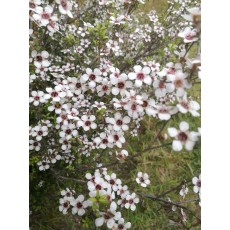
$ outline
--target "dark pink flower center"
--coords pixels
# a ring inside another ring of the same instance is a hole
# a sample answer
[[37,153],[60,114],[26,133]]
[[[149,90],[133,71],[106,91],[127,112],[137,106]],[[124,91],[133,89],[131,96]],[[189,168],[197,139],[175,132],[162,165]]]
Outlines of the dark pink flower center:
[[119,89],[123,89],[125,85],[124,82],[119,82],[117,85],[117,86]]
[[79,209],[83,207],[82,203],[80,202],[78,202],[76,206],[78,207],[76,208],[80,208]]
[[50,14],[46,12],[43,12],[41,16],[43,20],[44,19],[48,19],[47,20],[50,18]]
[[188,138],[187,134],[184,132],[180,132],[178,136],[178,139],[181,141],[186,141]]
[[116,123],[119,127],[120,126],[123,124],[123,121],[121,120],[117,120]]
[[144,73],[138,73],[137,76],[138,81],[139,80],[143,80],[145,76]]

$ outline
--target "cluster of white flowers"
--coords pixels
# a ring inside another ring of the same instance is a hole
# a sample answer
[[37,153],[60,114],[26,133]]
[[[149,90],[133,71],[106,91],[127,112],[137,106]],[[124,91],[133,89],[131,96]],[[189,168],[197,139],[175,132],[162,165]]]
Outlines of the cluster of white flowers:
[[87,200],[82,194],[75,198],[75,191],[68,188],[65,190],[61,191],[62,198],[58,201],[60,202],[59,211],[66,215],[71,208],[74,216],[76,214],[80,216],[85,215],[86,209],[91,208],[95,211],[98,217],[95,220],[95,224],[98,228],[104,224],[110,229],[127,229],[131,227],[131,223],[124,220],[121,215],[121,212],[117,210],[118,208],[122,209],[124,207],[133,211],[136,209],[136,204],[139,203],[139,199],[135,193],[131,193],[128,189],[128,185],[122,185],[121,179],[117,178],[116,173],[108,174],[107,168],[104,168],[95,170],[94,174],[87,173],[85,176],[88,181],[87,183],[89,194],[88,193],[89,198]]
[[[62,161],[75,167],[80,157],[90,157],[92,166],[102,159],[98,157],[103,152],[109,157],[122,161],[131,155],[126,149],[126,142],[130,136],[138,136],[138,131],[141,126],[141,121],[147,116],[161,122],[169,120],[178,114],[184,115],[188,113],[195,117],[199,116],[200,104],[189,95],[189,90],[193,85],[194,81],[192,77],[200,74],[200,54],[194,59],[187,58],[188,46],[199,41],[200,37],[200,8],[190,1],[176,1],[175,10],[169,1],[171,12],[163,24],[154,10],[147,15],[139,14],[131,14],[132,8],[137,3],[144,4],[144,0],[108,0],[86,1],[78,6],[74,0],[57,0],[53,1],[39,0],[29,0],[30,17],[30,97],[31,119],[29,148],[39,159],[36,163],[40,171],[45,171],[53,167],[58,161]],[[89,196],[87,200],[83,194],[74,199],[75,192],[69,188],[62,192],[59,209],[65,215],[71,207],[73,214],[83,215],[90,206],[97,213],[96,226],[101,226],[105,223],[109,229],[130,229],[131,223],[126,223],[117,209],[123,207],[134,211],[139,200],[135,193],[130,192],[127,186],[121,183],[114,173],[110,174],[104,169],[102,173],[97,169],[93,175],[87,173]],[[200,132],[189,131],[189,124],[184,121],[179,124],[179,130],[172,127],[168,129],[169,136],[173,138],[172,147],[174,151],[181,151],[184,146],[186,150],[191,151],[199,139]],[[144,188],[150,184],[149,176],[145,173],[139,172],[135,181]],[[194,191],[200,194],[198,179],[194,179]],[[175,44],[164,45],[164,39],[169,37]],[[188,191],[185,186],[180,193],[184,197]],[[99,209],[98,202],[104,203],[104,209]],[[163,57],[156,57],[156,53],[164,53]]]

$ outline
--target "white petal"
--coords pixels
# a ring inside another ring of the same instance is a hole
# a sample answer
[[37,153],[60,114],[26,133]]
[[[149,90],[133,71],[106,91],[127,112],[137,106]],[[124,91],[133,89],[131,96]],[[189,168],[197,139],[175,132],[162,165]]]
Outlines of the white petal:
[[178,130],[175,128],[168,128],[168,132],[171,138],[172,137],[176,137],[178,134]]
[[182,145],[180,141],[176,140],[174,140],[172,144],[172,147],[174,151],[181,151],[182,149]]
[[187,122],[183,121],[182,121],[179,126],[181,131],[184,132],[188,131],[189,128],[189,124]]
[[104,222],[104,218],[102,217],[98,218],[95,220],[95,225],[98,227],[102,226]]
[[195,144],[195,142],[188,140],[187,142],[186,140],[185,146],[186,150],[190,151],[194,149],[193,148]]

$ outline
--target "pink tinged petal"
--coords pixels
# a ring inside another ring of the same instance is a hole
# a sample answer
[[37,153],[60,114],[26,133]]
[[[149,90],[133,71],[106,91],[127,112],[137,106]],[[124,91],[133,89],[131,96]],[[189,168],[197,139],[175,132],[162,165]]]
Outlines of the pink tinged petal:
[[185,114],[189,111],[188,110],[184,108],[184,107],[179,104],[178,103],[177,107],[181,113]]
[[144,67],[142,70],[144,74],[149,74],[151,70],[149,67]]
[[101,75],[101,71],[100,70],[96,68],[95,70],[94,68],[94,73],[97,75]]
[[136,73],[132,73],[134,72],[130,73],[129,72],[128,76],[130,80],[132,80],[136,79]]
[[137,73],[141,71],[142,69],[143,68],[139,65],[135,65],[137,66],[134,66],[134,71]]
[[197,176],[196,178],[195,176],[192,180],[193,185],[194,184],[197,184],[198,180]]
[[40,21],[41,19],[41,15],[37,14],[33,14],[33,16],[32,16],[35,20]]
[[174,140],[172,144],[172,147],[174,151],[181,151],[182,149],[182,145],[180,141],[176,140]]
[[184,93],[185,95],[185,90],[182,88],[178,88],[176,94],[178,97],[183,97]]
[[159,113],[158,116],[160,120],[169,120],[171,117],[171,115],[167,113]]
[[84,196],[83,195],[79,195],[77,199],[77,201],[82,202],[84,200]]
[[187,140],[185,144],[185,148],[188,152],[189,151],[193,150],[195,143],[195,142],[188,140]]
[[92,123],[91,126],[92,129],[96,129],[97,125],[96,123]]
[[182,121],[179,126],[180,130],[183,132],[185,132],[189,130],[189,124],[187,122],[183,121]]
[[152,81],[151,77],[147,76],[144,78],[144,83],[149,84],[147,85],[151,85]]
[[135,211],[136,207],[133,203],[130,208],[132,211]]
[[35,60],[34,65],[38,68],[42,67],[41,66],[41,63],[36,61]]
[[119,92],[118,88],[114,88],[116,87],[112,88],[112,94],[114,95],[118,95],[119,93]]
[[65,9],[60,5],[59,6],[59,10],[61,14],[66,14],[67,13]]
[[129,88],[130,88],[134,85],[133,84],[131,81],[127,81],[126,83],[126,87]]
[[115,211],[117,208],[117,206],[115,202],[112,202],[110,206],[110,210],[113,211]]
[[135,83],[136,88],[137,87],[141,87],[142,85],[142,81],[140,80],[136,80]]
[[198,137],[201,135],[197,132],[193,131],[189,133],[189,139],[194,142],[198,141]]
[[42,50],[41,55],[43,58],[48,58],[49,54],[47,51],[43,51]]
[[73,15],[72,14],[68,9],[67,14],[70,18],[73,18]]
[[194,186],[193,189],[194,192],[197,193],[199,192],[199,187],[198,186]]
[[107,226],[109,229],[113,229],[111,228],[113,227],[115,222],[114,219],[111,219],[107,221]]
[[102,217],[98,218],[95,220],[95,225],[98,227],[102,226],[104,222],[104,218]]
[[43,59],[42,64],[44,67],[48,67],[50,64],[51,63],[47,60],[44,60]]

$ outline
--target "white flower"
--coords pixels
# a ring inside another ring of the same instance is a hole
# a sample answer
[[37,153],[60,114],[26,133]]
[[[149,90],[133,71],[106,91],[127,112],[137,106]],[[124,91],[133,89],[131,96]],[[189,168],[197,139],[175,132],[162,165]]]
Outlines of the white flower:
[[110,77],[111,83],[116,86],[112,88],[112,94],[114,95],[118,95],[120,93],[121,96],[124,96],[126,92],[126,88],[130,88],[132,87],[132,83],[131,81],[127,81],[128,78],[126,74],[122,74],[118,77],[114,76],[115,77],[111,76]]
[[40,22],[42,26],[47,26],[45,25],[49,24],[49,20],[52,19],[51,15],[53,11],[53,7],[51,7],[50,5],[46,6],[43,10],[43,8],[38,6],[37,8],[36,6],[36,13],[32,15],[35,20]]
[[32,58],[34,58],[34,65],[38,68],[44,67],[48,67],[50,64],[50,62],[46,59],[49,57],[49,53],[47,51],[43,51],[40,53],[39,53],[35,50],[33,50],[31,54]]
[[46,99],[53,98],[51,99],[55,102],[57,102],[61,101],[61,98],[64,98],[66,96],[66,92],[63,92],[62,87],[61,85],[57,85],[57,87],[56,85],[54,89],[53,89],[49,87],[50,88],[46,88],[46,91],[49,93],[45,95],[44,98]]
[[170,93],[176,90],[176,95],[179,97],[183,97],[183,96],[185,93],[185,89],[187,89],[191,87],[191,86],[186,78],[187,78],[187,74],[186,74],[181,71],[176,71],[175,74],[169,74],[167,77],[167,81],[171,82],[172,83],[168,83],[166,87],[167,87],[167,91]]
[[98,96],[101,97],[105,95],[105,94],[108,95],[110,94],[111,90],[111,84],[107,79],[103,79],[101,83],[102,83],[102,85],[98,85],[96,88],[98,93]]
[[82,119],[78,121],[78,126],[80,126],[86,131],[90,130],[91,129],[95,129],[97,128],[97,124],[94,122],[96,118],[94,115],[86,116],[88,115],[84,115],[80,118]]
[[189,112],[195,117],[200,116],[200,113],[198,111],[200,108],[200,106],[196,101],[190,100],[187,98],[187,94],[185,93],[183,97],[184,98],[178,98],[178,102],[177,107],[181,113],[186,114],[188,112]]
[[66,13],[69,17],[73,18],[73,16],[70,10],[72,9],[72,4],[67,0],[56,0],[56,3],[60,4],[59,5],[59,9],[60,13],[65,15]]
[[70,190],[69,188],[66,188],[66,190],[63,190],[61,191],[61,195],[65,198],[70,201],[73,199],[73,194],[74,196],[75,192],[74,190]]
[[192,182],[194,184],[193,191],[196,193],[200,193],[201,189],[201,175],[199,175],[199,178],[195,177],[193,177]]
[[44,92],[40,91],[32,91],[31,93],[32,97],[29,98],[29,102],[32,103],[32,101],[34,106],[38,106],[40,102],[41,103],[44,103],[45,101],[44,96]]
[[130,122],[130,117],[126,116],[122,118],[122,117],[121,113],[117,112],[116,112],[114,116],[114,118],[107,118],[106,121],[111,124],[113,125],[113,129],[116,131],[122,130],[127,131],[129,128],[127,124]]
[[137,195],[134,193],[130,194],[132,195],[127,195],[126,198],[127,203],[125,204],[125,208],[128,209],[130,208],[132,211],[135,211],[136,207],[136,205],[134,204],[139,203],[139,198],[135,196]]
[[125,230],[131,228],[131,223],[129,222],[125,223],[124,219],[122,218],[121,217],[118,221],[118,223],[115,223],[114,228],[115,229],[121,230]]
[[187,27],[177,35],[182,38],[183,38],[185,43],[189,43],[194,42],[198,40],[197,36],[196,38],[197,33],[196,29],[192,29],[188,27]]
[[125,139],[124,134],[122,130],[118,131],[114,131],[109,134],[108,139],[109,142],[114,144],[115,145],[119,148],[122,148],[122,146],[125,142]]
[[70,206],[70,202],[68,198],[66,197],[59,199],[60,206],[59,207],[59,211],[63,213],[63,214],[67,214],[68,210]]
[[43,136],[47,136],[48,134],[48,130],[47,126],[43,126],[39,125],[37,126],[35,126],[32,130],[32,136],[37,138],[35,139],[38,141],[40,141],[41,140]]
[[94,71],[89,68],[86,69],[86,74],[85,74],[81,76],[81,80],[84,82],[89,81],[89,86],[91,89],[96,87],[96,83],[98,83],[102,81],[101,72],[100,70],[96,68],[95,70],[94,68]]
[[76,198],[78,199],[72,199],[70,202],[70,203],[73,207],[72,210],[72,214],[76,214],[76,213],[80,216],[84,215],[85,214],[85,210],[83,210],[89,206],[88,201],[84,201],[84,196],[82,195],[80,195]]
[[184,145],[187,151],[192,151],[195,144],[198,139],[199,133],[197,132],[189,132],[189,125],[187,122],[183,121],[182,121],[179,126],[180,130],[178,130],[175,128],[168,128],[168,132],[171,138],[172,137],[176,139],[174,141],[173,139],[172,147],[174,151],[181,151]]
[[179,194],[184,198],[185,196],[188,192],[188,187],[185,185],[183,185],[181,190],[180,190]]
[[134,65],[134,71],[136,71],[128,74],[129,79],[134,80],[135,80],[135,86],[137,87],[141,87],[144,81],[145,84],[151,85],[152,81],[152,80],[149,74],[150,74],[151,69],[150,68],[146,66],[142,68],[140,65],[136,65],[135,67]]
[[39,166],[39,170],[41,171],[45,171],[45,170],[49,169],[50,166],[49,165],[50,161],[47,159],[43,159],[43,160],[38,162],[37,165]]
[[114,226],[115,222],[115,220],[119,220],[121,218],[121,214],[120,212],[116,212],[117,206],[117,205],[114,201],[110,204],[110,208],[105,212],[100,212],[101,216],[102,217],[97,218],[95,221],[96,226],[99,227],[103,225],[105,223],[106,223],[108,228],[110,229]]
[[118,190],[118,186],[121,185],[121,180],[117,178],[116,179],[116,174],[114,173],[112,173],[110,177],[110,175],[106,175],[105,178],[111,186],[114,191],[117,191]]
[[143,187],[145,187],[150,184],[150,182],[149,177],[147,173],[138,172],[136,180],[136,182],[142,186]]
[[128,151],[126,150],[122,150],[118,152],[116,150],[116,157],[118,160],[125,159],[128,155]]
[[170,116],[173,115],[177,113],[178,111],[177,107],[173,106],[160,105],[156,105],[155,107],[156,109],[156,113],[158,116],[160,120],[168,120],[172,117]]

